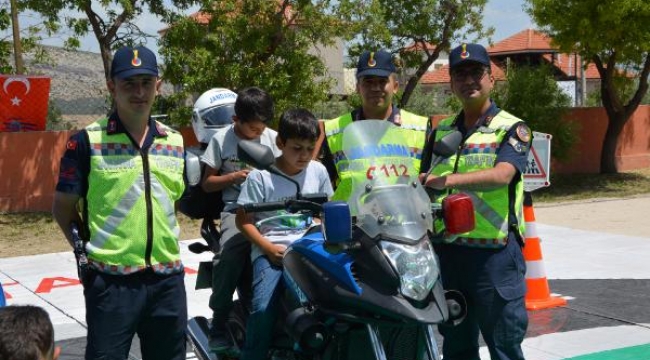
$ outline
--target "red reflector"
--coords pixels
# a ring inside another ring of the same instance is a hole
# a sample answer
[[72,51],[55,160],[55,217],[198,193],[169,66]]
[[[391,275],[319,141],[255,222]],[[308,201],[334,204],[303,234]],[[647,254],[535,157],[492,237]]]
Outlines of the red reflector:
[[462,193],[458,193],[447,196],[442,202],[443,218],[447,232],[451,234],[460,234],[465,233],[474,229],[475,225],[474,207],[471,198],[467,195]]

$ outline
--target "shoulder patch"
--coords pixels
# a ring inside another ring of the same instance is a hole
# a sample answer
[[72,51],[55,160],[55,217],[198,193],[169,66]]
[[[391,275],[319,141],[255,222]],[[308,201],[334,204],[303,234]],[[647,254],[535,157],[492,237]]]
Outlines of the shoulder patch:
[[66,145],[66,149],[69,150],[76,150],[78,143],[76,139],[69,139]]
[[528,143],[520,141],[520,140],[513,138],[515,137],[510,137],[508,140],[508,144],[513,147],[513,149],[517,152],[521,153],[522,152],[528,151]]
[[525,124],[524,125],[523,123],[518,125],[515,132],[519,140],[525,143],[528,143],[531,139],[531,131],[529,127]]

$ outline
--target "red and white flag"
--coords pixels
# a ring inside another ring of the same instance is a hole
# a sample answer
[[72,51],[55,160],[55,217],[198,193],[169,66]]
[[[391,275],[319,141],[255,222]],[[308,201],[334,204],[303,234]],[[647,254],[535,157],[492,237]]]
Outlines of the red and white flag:
[[0,132],[41,131],[45,130],[48,110],[48,106],[50,87],[50,77],[41,76],[0,75]]

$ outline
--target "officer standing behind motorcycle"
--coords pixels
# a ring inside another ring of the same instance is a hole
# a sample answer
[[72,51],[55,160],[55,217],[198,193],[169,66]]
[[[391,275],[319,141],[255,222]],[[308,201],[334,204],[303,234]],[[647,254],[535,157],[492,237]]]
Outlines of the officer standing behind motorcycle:
[[366,51],[359,57],[356,76],[357,80],[356,91],[360,95],[362,104],[360,108],[336,118],[324,122],[325,140],[322,147],[323,157],[323,163],[326,167],[329,175],[337,187],[332,200],[348,200],[352,186],[349,171],[340,169],[346,168],[346,161],[341,153],[343,129],[354,121],[369,119],[389,121],[408,130],[408,144],[403,144],[411,149],[416,162],[416,169],[420,167],[420,159],[429,123],[429,119],[397,108],[393,103],[393,98],[400,87],[396,75],[396,68],[391,54],[383,49],[376,52]]
[[92,123],[69,139],[61,162],[59,178],[53,203],[53,215],[69,242],[74,246],[71,225],[75,221],[88,236],[86,246],[89,271],[82,278],[86,307],[87,336],[86,359],[127,359],[135,332],[139,336],[143,359],[186,359],[185,331],[187,324],[187,303],[178,238],[180,231],[175,215],[175,203],[184,192],[184,145],[180,133],[152,119],[150,115],[154,100],[160,88],[157,63],[154,53],[145,47],[124,47],[115,52],[107,85],[117,108],[110,116]]
[[433,144],[455,129],[463,133],[463,141],[456,154],[438,164],[426,179],[426,186],[442,191],[446,194],[461,191],[471,195],[474,204],[476,220],[476,228],[449,243],[436,244],[435,249],[439,257],[444,289],[460,290],[468,300],[468,315],[460,325],[453,327],[441,325],[439,329],[444,338],[443,355],[445,360],[479,360],[479,330],[488,347],[492,360],[524,360],[521,346],[528,324],[524,300],[525,292],[525,264],[522,253],[524,226],[523,213],[523,175],[531,142],[531,131],[523,121],[501,109],[489,97],[495,81],[491,73],[489,57],[484,47],[477,44],[462,44],[451,51],[449,59],[452,92],[462,101],[463,109],[459,114],[442,120],[432,134],[425,147],[421,172],[428,173],[431,162]]

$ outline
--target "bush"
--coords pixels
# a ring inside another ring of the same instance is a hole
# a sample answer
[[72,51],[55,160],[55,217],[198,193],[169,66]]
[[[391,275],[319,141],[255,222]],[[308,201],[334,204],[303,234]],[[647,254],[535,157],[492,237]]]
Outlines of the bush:
[[54,103],[50,100],[48,104],[48,112],[46,120],[46,130],[50,131],[67,130],[73,129],[74,125],[70,122],[63,119],[61,111]]
[[[432,89],[425,89],[420,85],[418,85],[411,95],[407,104],[404,109],[415,114],[428,117],[439,114],[451,114],[455,112],[453,108],[449,106],[449,98],[455,98],[446,92],[442,87],[436,87]],[[399,102],[397,98],[401,96],[401,92],[394,102]]]

